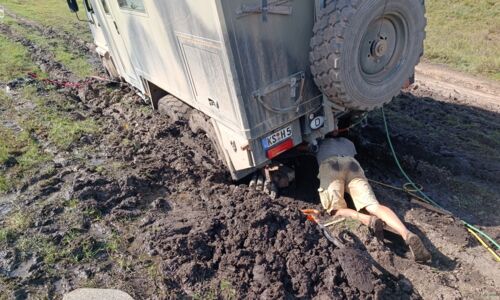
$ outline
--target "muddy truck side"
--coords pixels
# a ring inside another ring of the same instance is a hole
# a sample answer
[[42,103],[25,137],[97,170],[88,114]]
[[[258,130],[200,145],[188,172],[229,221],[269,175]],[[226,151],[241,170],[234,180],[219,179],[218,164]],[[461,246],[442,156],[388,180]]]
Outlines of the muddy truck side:
[[[176,120],[184,119],[194,132],[204,131],[213,143],[218,155],[230,171],[233,179],[237,180],[269,165],[276,157],[304,142],[315,145],[320,138],[337,129],[339,118],[355,113],[372,110],[390,101],[411,78],[423,52],[424,30],[426,26],[424,0],[185,0],[85,0],[83,4],[88,17],[98,53],[110,76],[127,82],[155,108]],[[67,0],[71,8],[76,12],[77,1]]]

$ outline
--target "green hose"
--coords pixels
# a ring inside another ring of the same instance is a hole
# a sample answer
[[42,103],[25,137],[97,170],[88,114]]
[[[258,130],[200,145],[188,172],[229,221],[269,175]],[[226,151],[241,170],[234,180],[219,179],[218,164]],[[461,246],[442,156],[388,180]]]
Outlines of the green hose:
[[[383,106],[381,110],[382,112],[383,120],[385,128],[387,140],[395,162],[398,167],[400,171],[407,181],[407,185],[411,185],[417,193],[419,193],[426,201],[435,206],[443,210],[445,210],[444,208],[434,201],[422,191],[422,188],[418,187],[414,182],[408,175],[402,167],[398,158],[391,140],[389,131],[388,124]],[[488,240],[494,245],[496,246],[497,250],[500,250],[500,246],[495,240],[485,233],[476,227],[470,224],[465,221],[461,220],[465,226],[478,233],[484,237]]]

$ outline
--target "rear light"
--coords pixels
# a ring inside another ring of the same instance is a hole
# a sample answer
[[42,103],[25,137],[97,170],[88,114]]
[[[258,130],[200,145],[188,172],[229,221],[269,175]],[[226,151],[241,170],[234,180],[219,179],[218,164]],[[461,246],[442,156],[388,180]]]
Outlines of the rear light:
[[293,140],[291,139],[289,139],[272,148],[267,151],[267,158],[270,159],[271,159],[281,154],[290,149],[294,147]]

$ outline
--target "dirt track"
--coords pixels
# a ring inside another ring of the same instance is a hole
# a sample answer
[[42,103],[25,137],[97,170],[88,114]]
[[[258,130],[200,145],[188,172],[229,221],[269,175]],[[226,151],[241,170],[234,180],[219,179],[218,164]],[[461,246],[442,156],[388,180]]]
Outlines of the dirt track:
[[[338,261],[339,254],[299,212],[300,208],[317,207],[314,160],[306,157],[295,160],[295,167],[300,171],[295,186],[285,191],[285,197],[274,200],[245,186],[231,183],[228,174],[214,157],[209,141],[203,135],[193,135],[182,121],[174,123],[153,111],[125,86],[95,81],[78,88],[60,89],[59,93],[77,108],[67,113],[80,118],[92,118],[100,123],[100,132],[84,136],[66,150],[57,152],[53,161],[10,193],[0,196],[0,224],[5,225],[5,216],[19,208],[37,216],[23,235],[37,237],[37,243],[52,245],[63,254],[48,262],[45,249],[35,246],[21,249],[15,239],[0,247],[0,290],[6,291],[6,298],[59,298],[63,293],[82,286],[118,288],[125,290],[137,299],[152,298],[308,298],[402,298],[451,299],[498,296],[500,274],[488,254],[471,239],[459,221],[408,203],[405,195],[375,186],[376,192],[381,201],[395,208],[415,232],[427,236],[425,241],[434,256],[430,265],[417,265],[408,258],[407,250],[399,238],[388,235],[385,245],[381,245],[359,224],[350,224],[348,228],[356,234],[356,247],[366,253],[366,261],[359,267],[373,270],[374,292],[362,293],[349,283]],[[424,82],[419,82],[418,88],[403,93],[387,109],[396,148],[410,174],[433,196],[454,213],[486,228],[498,240],[500,222],[494,211],[499,202],[491,196],[499,192],[500,157],[497,152],[500,129],[498,110],[492,106],[469,105],[476,94],[467,96],[444,94]],[[357,143],[361,161],[370,178],[398,185],[403,184],[388,152],[379,112],[372,112],[367,128],[353,130],[350,135]],[[39,51],[32,56],[37,64],[45,63],[53,67],[52,77],[66,70],[45,53]],[[23,81],[15,81],[9,96],[24,109],[30,109],[22,95]],[[23,43],[32,51],[33,45],[1,28],[3,34]],[[39,84],[38,95],[43,98],[47,87]],[[44,141],[43,134],[36,138]]]

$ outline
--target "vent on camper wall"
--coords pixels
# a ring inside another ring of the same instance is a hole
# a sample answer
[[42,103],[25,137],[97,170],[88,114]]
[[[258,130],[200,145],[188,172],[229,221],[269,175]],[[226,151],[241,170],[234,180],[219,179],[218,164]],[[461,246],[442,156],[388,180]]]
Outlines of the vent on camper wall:
[[264,22],[267,21],[268,14],[287,15],[292,15],[292,6],[287,4],[290,1],[273,1],[269,2],[268,0],[262,0],[260,4],[248,5],[243,4],[240,9],[237,10],[236,13],[238,17],[242,17],[254,14],[262,14],[262,18]]

